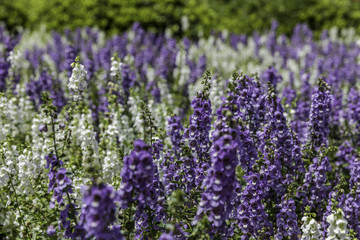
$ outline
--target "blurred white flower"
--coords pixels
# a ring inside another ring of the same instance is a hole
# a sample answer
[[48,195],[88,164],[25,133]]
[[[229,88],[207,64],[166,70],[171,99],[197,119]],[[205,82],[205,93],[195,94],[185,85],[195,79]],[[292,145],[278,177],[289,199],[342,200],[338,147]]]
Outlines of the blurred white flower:
[[73,92],[73,96],[75,101],[79,100],[81,97],[81,92],[82,92],[86,89],[87,85],[86,78],[87,80],[87,72],[82,64],[76,63],[72,71],[72,74],[69,80],[68,86],[69,90]]

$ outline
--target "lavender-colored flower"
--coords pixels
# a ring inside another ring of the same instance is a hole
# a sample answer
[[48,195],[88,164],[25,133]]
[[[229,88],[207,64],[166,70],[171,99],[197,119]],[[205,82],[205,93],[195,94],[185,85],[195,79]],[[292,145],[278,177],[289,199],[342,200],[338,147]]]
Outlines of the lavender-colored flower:
[[160,236],[159,240],[174,240],[174,238],[171,234],[165,233],[164,233]]
[[141,140],[136,140],[134,143],[134,149],[129,155],[125,157],[123,170],[121,171],[122,183],[120,188],[119,197],[122,209],[127,208],[136,201],[137,205],[137,209],[135,215],[135,227],[137,231],[136,236],[137,239],[143,237],[145,233],[149,231],[150,226],[157,222],[161,221],[163,214],[161,203],[164,198],[162,186],[160,182],[157,167],[153,162],[152,151],[146,143]]
[[102,184],[98,185],[94,185],[86,189],[84,193],[82,210],[81,211],[80,223],[86,231],[86,238],[93,237],[93,235],[97,239],[123,239],[123,238],[119,230],[119,226],[112,226],[116,219],[115,213],[116,209],[115,199],[117,198],[116,193],[111,186]]
[[234,118],[234,113],[238,111],[238,106],[236,102],[236,98],[230,93],[227,99],[224,100],[221,108],[217,110],[218,118],[215,124],[215,130],[213,133],[213,148],[211,152],[211,166],[209,169],[203,184],[204,191],[202,194],[202,198],[198,208],[197,215],[195,222],[199,220],[203,214],[207,214],[208,218],[212,225],[214,233],[223,235],[223,234],[227,235],[225,221],[231,213],[232,209],[231,203],[234,197],[234,188],[236,183],[235,170],[239,160],[237,154],[237,150],[240,144],[239,133],[239,128],[236,121],[236,115]]
[[298,24],[294,29],[293,34],[291,39],[291,43],[295,46],[299,46],[300,47],[305,44],[311,42],[313,35],[311,29],[305,24]]
[[295,85],[294,87],[294,74],[292,71],[290,74],[289,81],[289,85],[283,90],[282,97],[286,99],[286,104],[288,104],[290,106],[296,98],[297,97]]
[[244,177],[247,183],[247,184],[244,190],[241,192],[239,205],[237,208],[237,218],[239,227],[243,233],[241,240],[246,240],[251,239],[252,236],[260,237],[266,239],[270,237],[273,233],[273,228],[272,224],[269,220],[269,215],[265,212],[265,208],[262,202],[266,195],[266,190],[267,188],[266,183],[261,175],[257,173],[251,173]]
[[329,130],[329,126],[331,107],[332,96],[330,92],[327,88],[326,83],[320,79],[319,82],[319,88],[316,89],[312,96],[312,101],[308,125],[309,136],[308,137],[313,147],[318,148],[323,144],[327,145],[328,141]]
[[167,133],[170,138],[172,145],[172,147],[176,156],[179,156],[180,142],[181,144],[182,136],[181,131],[185,130],[184,129],[180,121],[180,118],[177,116],[173,116],[168,118],[168,131]]
[[[294,176],[296,176],[298,170],[303,171],[303,166],[301,158],[293,158],[293,142],[292,135],[286,123],[287,121],[284,115],[284,110],[273,89],[270,86],[267,104],[268,112],[266,116],[267,123],[264,128],[264,132],[260,135],[260,148],[263,153],[266,166],[263,166],[266,177],[267,175],[268,186],[279,196],[283,194],[285,189],[286,184],[290,184]],[[285,170],[286,175],[281,172]]]
[[161,77],[159,78],[168,79],[171,75],[169,74],[173,73],[171,71],[175,68],[176,64],[176,59],[177,49],[176,42],[174,39],[170,38],[168,40],[163,43],[159,52],[159,56],[156,60],[155,67],[156,71],[155,75]]
[[[57,204],[62,204],[64,200],[63,195],[67,193],[65,192],[72,193],[72,189],[71,184],[72,182],[70,178],[66,175],[67,171],[65,168],[61,168],[57,170],[55,177],[55,184],[53,185],[57,186],[53,188],[53,193],[52,200],[50,203],[50,208],[56,207],[55,206],[55,202],[59,203]],[[49,176],[50,181],[54,182],[54,176],[55,172],[51,172],[50,171]]]
[[302,143],[306,141],[307,137],[307,121],[309,117],[310,111],[310,103],[311,87],[309,81],[309,77],[311,77],[307,74],[302,74],[301,78],[302,82],[301,91],[299,97],[297,101],[297,106],[295,110],[295,114],[292,123],[292,129],[298,134],[300,142]]
[[77,206],[74,204],[70,203],[66,205],[64,209],[60,211],[59,223],[57,224],[60,230],[61,226],[65,229],[64,234],[63,233],[64,238],[69,239],[69,238],[74,239],[85,239],[85,231],[82,225],[77,224],[74,226],[71,225],[71,222],[69,218],[75,218],[78,213],[75,209]]
[[297,197],[303,198],[303,203],[304,207],[308,205],[313,209],[318,210],[317,215],[321,217],[323,214],[321,211],[320,205],[322,204],[323,200],[327,198],[330,190],[330,186],[326,185],[327,181],[326,172],[332,171],[329,161],[328,157],[322,155],[322,152],[319,157],[313,159],[313,164],[309,166],[309,171],[305,175],[304,181],[303,185],[298,188],[297,193]]
[[162,234],[159,239],[160,240],[184,240],[188,239],[187,237],[188,233],[184,232],[179,225],[182,223],[177,223],[173,225],[173,229],[168,233],[162,233]]
[[277,230],[276,239],[285,239],[283,238],[297,239],[299,234],[300,234],[300,230],[297,223],[297,215],[295,211],[296,208],[295,203],[293,199],[289,199],[288,200],[286,196],[283,196],[281,202],[281,208],[280,212],[276,215]]
[[360,160],[356,158],[352,163],[350,167],[350,192],[346,195],[343,210],[345,214],[345,217],[348,221],[350,228],[354,230],[357,238],[360,238]]
[[52,47],[49,43],[47,52],[48,52],[56,67],[56,69],[58,73],[64,70],[65,65],[64,67],[63,59],[65,58],[64,49],[64,44],[62,41],[61,36],[59,33],[53,32],[52,35],[53,41],[53,45]]
[[42,71],[41,75],[37,81],[33,80],[32,80],[28,83],[26,87],[26,91],[30,98],[34,103],[36,107],[39,107],[42,103],[41,96],[42,92],[46,91],[50,91],[52,89],[53,81],[52,77],[45,71]]
[[43,60],[43,56],[45,52],[44,50],[34,45],[32,50],[26,50],[25,53],[25,59],[29,61],[32,67],[33,71],[37,70],[40,64]]
[[71,65],[74,61],[74,58],[75,60],[77,54],[76,51],[75,47],[74,47],[71,45],[66,45],[65,50],[65,58],[66,56],[65,63],[65,69],[68,73],[68,77],[70,78],[72,74],[72,71],[73,69]]
[[155,161],[158,162],[160,161],[161,153],[162,155],[164,145],[162,141],[163,140],[159,140],[155,141],[152,145],[152,154],[154,158]]
[[357,89],[352,88],[349,93],[347,103],[348,101],[348,111],[345,112],[347,113],[345,117],[348,121],[349,125],[355,128],[355,131],[352,131],[351,140],[353,142],[354,146],[360,146],[360,133],[359,135],[360,129],[360,96],[359,91],[355,90]]
[[246,122],[252,135],[256,135],[256,133],[261,127],[265,123],[266,107],[266,97],[260,84],[256,79],[250,77],[246,76],[240,76],[235,83],[231,83],[237,85],[235,92],[237,95],[237,100],[239,104],[239,108],[238,112],[241,114],[242,120]]
[[271,26],[271,30],[268,36],[268,38],[266,44],[266,45],[268,49],[271,53],[273,55],[274,55],[277,48],[276,37],[276,31],[278,27],[278,22],[274,20],[273,19]]
[[279,82],[280,83],[282,81],[282,77],[278,72],[276,69],[271,66],[261,75],[261,80],[266,83],[269,82],[274,86],[276,92],[276,88]]
[[5,90],[6,84],[6,79],[8,75],[8,71],[10,67],[10,63],[6,61],[6,59],[5,58],[0,56],[0,92],[3,92]]
[[120,191],[120,196],[122,208],[127,208],[127,206],[135,201],[137,201],[142,204],[154,204],[148,200],[151,200],[146,197],[150,195],[149,191],[151,190],[146,186],[152,183],[155,167],[149,147],[144,142],[140,140],[136,140],[134,143],[134,149],[129,155],[124,158],[124,165],[123,169],[121,173],[122,183]]
[[48,130],[47,125],[45,124],[43,124],[39,126],[39,131],[42,132],[47,132]]
[[205,72],[206,68],[206,57],[207,56],[203,55],[199,57],[198,61],[194,62],[193,62],[189,59],[187,59],[187,63],[189,67],[190,71],[189,82],[187,83],[192,84],[194,84],[202,75]]
[[[56,156],[50,153],[50,154],[45,156],[47,163],[46,168],[50,169],[48,174],[49,178],[48,192],[53,191],[53,195],[50,204],[50,208],[54,208],[56,202],[63,207],[64,203],[63,195],[68,194],[73,192],[71,184],[72,182],[70,178],[66,175],[67,171],[66,169],[60,167],[63,165],[62,161],[59,161]],[[75,218],[77,213],[75,209],[77,207],[73,203],[69,202],[64,209],[60,211],[59,226],[60,230],[61,226],[65,229],[64,234],[64,238],[73,238],[75,235],[82,239],[82,234],[81,227],[77,225],[75,226],[76,232],[72,231],[71,223],[68,219],[69,211],[75,215],[71,218]]]
[[56,230],[54,226],[52,225],[50,225],[47,229],[47,233],[49,236],[53,236],[56,232]]
[[130,88],[133,87],[136,82],[136,73],[132,70],[128,64],[122,64],[121,69],[121,78],[122,76],[121,82],[123,89],[125,101],[129,96],[130,94]]
[[239,133],[240,142],[241,144],[239,148],[238,147],[240,165],[245,172],[247,172],[251,171],[254,164],[258,156],[256,149],[255,144],[252,138],[251,137],[250,131],[242,127],[240,132]]
[[247,45],[248,41],[248,37],[247,35],[243,35],[231,34],[230,37],[230,43],[232,47],[236,50],[238,50],[238,44],[241,43],[244,45]]
[[49,179],[48,192],[52,191],[54,188],[56,181],[56,169],[63,165],[62,161],[59,161],[56,156],[50,153],[51,154],[46,155],[45,158],[47,162],[46,167],[48,170],[50,167],[50,170],[48,174]]
[[196,151],[198,157],[200,161],[206,161],[209,157],[208,150],[209,152],[210,144],[209,132],[211,128],[211,102],[205,92],[199,92],[197,97],[192,101],[191,105],[194,110],[193,115],[190,116],[190,124],[189,128],[184,131],[184,137],[188,139],[190,148]]

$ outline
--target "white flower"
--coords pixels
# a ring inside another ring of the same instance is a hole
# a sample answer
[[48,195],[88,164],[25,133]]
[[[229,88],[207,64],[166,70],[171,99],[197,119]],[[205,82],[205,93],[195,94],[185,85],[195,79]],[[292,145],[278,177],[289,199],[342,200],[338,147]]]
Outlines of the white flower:
[[86,79],[87,77],[87,72],[82,64],[76,63],[72,71],[72,74],[69,80],[68,87],[74,94],[74,99],[75,101],[79,100],[81,96],[80,97],[81,92],[82,92],[86,89],[87,85]]
[[17,68],[21,67],[21,52],[16,50],[14,50],[9,53],[9,58],[8,56],[7,60],[11,65],[11,67],[16,69]]
[[302,235],[301,239],[304,240],[320,240],[321,238],[320,224],[319,224],[313,219],[309,217],[305,216],[302,219],[303,223],[304,222],[302,226],[301,225]]
[[332,212],[326,219],[326,221],[330,224],[327,230],[327,235],[326,240],[350,240],[350,237],[348,236],[347,221],[344,217],[344,213],[343,212],[340,208]]
[[122,61],[121,63],[118,58],[114,57],[113,58],[112,56],[111,61],[110,75],[113,79],[117,74],[120,74],[121,69],[122,65]]

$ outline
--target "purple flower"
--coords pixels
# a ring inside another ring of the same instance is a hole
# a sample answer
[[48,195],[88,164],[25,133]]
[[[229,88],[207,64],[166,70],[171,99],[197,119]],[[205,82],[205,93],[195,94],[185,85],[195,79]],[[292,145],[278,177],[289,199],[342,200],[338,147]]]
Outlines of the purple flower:
[[159,240],[174,240],[174,238],[171,234],[165,233],[164,233],[160,236]]
[[232,209],[231,203],[234,197],[234,188],[236,184],[235,169],[239,162],[237,151],[240,143],[239,134],[240,130],[236,123],[236,116],[233,114],[239,109],[235,97],[230,95],[224,101],[221,108],[217,110],[218,118],[215,124],[216,129],[213,133],[213,148],[211,152],[211,166],[209,169],[203,184],[204,191],[202,194],[202,198],[198,208],[197,215],[194,222],[196,222],[205,214],[207,215],[209,220],[213,227],[212,232],[226,235],[226,226],[225,221],[231,213]]
[[8,75],[8,71],[10,67],[10,63],[7,62],[5,58],[5,57],[0,56],[0,92],[4,91],[6,86],[6,79]]
[[359,91],[358,91],[353,88],[351,88],[350,92],[349,92],[347,101],[348,103],[348,111],[344,112],[346,113],[345,119],[346,118],[350,125],[354,127],[356,131],[353,131],[351,141],[353,142],[354,146],[359,146],[360,144],[360,96]]
[[117,198],[116,193],[111,186],[102,184],[98,185],[95,185],[87,188],[84,193],[82,210],[81,211],[80,223],[83,227],[86,233],[86,239],[93,236],[99,239],[123,239],[118,226],[112,226],[116,219],[115,213],[116,209],[115,199]]
[[46,124],[42,124],[41,126],[40,124],[39,131],[42,132],[47,132],[48,130],[47,125]]
[[[45,158],[47,162],[46,168],[50,170],[48,174],[49,179],[48,192],[53,191],[53,195],[50,204],[50,208],[54,208],[56,201],[60,206],[64,206],[64,200],[63,195],[68,194],[73,192],[71,184],[72,182],[70,178],[66,175],[67,171],[65,168],[60,168],[63,164],[63,162],[58,160],[56,156],[51,153],[47,155],[46,154]],[[72,232],[71,222],[68,219],[68,212],[71,211],[72,218],[75,218],[77,213],[75,209],[76,205],[68,201],[66,208],[60,211],[59,226],[60,230],[61,226],[65,229],[64,236],[66,238],[71,238],[75,235],[81,237],[82,232],[80,226],[75,225],[75,232]]]
[[185,130],[184,129],[180,121],[180,119],[178,116],[168,117],[168,129],[167,133],[170,138],[174,152],[177,157],[179,156],[180,143],[182,139],[182,136],[181,131]]
[[190,124],[189,128],[184,131],[184,137],[188,139],[190,147],[195,150],[200,161],[206,161],[209,156],[208,152],[210,147],[210,143],[209,132],[211,128],[211,101],[205,96],[203,96],[204,92],[199,92],[198,96],[192,101],[191,105],[194,110],[193,115],[190,116]]
[[60,111],[63,106],[65,105],[65,101],[63,92],[60,86],[60,84],[59,80],[55,80],[52,76],[45,71],[42,71],[40,76],[38,80],[37,81],[33,80],[31,80],[28,84],[27,82],[26,91],[30,98],[33,102],[36,108],[38,108],[42,103],[41,97],[42,93],[46,91],[50,92],[52,98],[55,106],[58,107],[58,111]]
[[136,202],[137,209],[135,213],[135,220],[137,233],[137,238],[143,236],[144,232],[148,232],[151,224],[152,225],[157,222],[160,222],[163,216],[162,202],[164,198],[164,192],[162,184],[160,182],[157,167],[153,161],[152,150],[146,143],[141,140],[136,140],[134,143],[134,150],[129,155],[124,158],[124,165],[121,174],[122,182],[120,187],[119,196],[122,209],[128,208],[132,204]]
[[122,85],[124,94],[125,101],[129,96],[130,94],[130,88],[133,87],[136,82],[136,75],[135,71],[132,70],[128,64],[123,64],[121,68]]
[[278,27],[278,25],[277,21],[273,20],[271,26],[271,30],[268,36],[268,38],[266,44],[266,45],[268,49],[271,53],[273,55],[274,55],[277,48],[276,37],[276,31]]
[[[240,228],[243,234],[242,239],[246,240],[251,239],[252,236],[256,236],[258,238],[268,239],[273,233],[273,228],[272,224],[269,220],[269,216],[265,211],[265,207],[262,203],[266,195],[266,191],[267,187],[263,177],[257,173],[251,173],[244,177],[247,183],[245,189],[241,192],[239,204],[237,208],[237,212],[236,217],[238,221],[239,228]],[[265,232],[261,233],[261,229],[265,229]]]
[[308,125],[309,136],[308,137],[310,141],[315,148],[319,148],[323,144],[327,145],[328,141],[328,136],[330,131],[329,128],[330,115],[331,109],[332,96],[329,90],[327,90],[327,85],[323,80],[319,80],[319,88],[316,89],[312,96],[312,101]]
[[261,127],[264,124],[266,112],[266,97],[260,84],[256,79],[249,77],[245,75],[238,78],[236,82],[232,84],[237,84],[235,93],[237,94],[237,99],[239,106],[239,110],[234,114],[241,114],[242,120],[246,122],[251,132],[251,135],[255,135],[256,133]]
[[57,172],[56,176],[57,186],[61,189],[63,190],[64,189],[71,185],[71,181],[72,182],[70,178],[66,176],[67,170],[63,168],[60,168]]
[[66,69],[68,73],[68,77],[70,77],[72,73],[72,68],[71,64],[73,63],[75,59],[77,54],[76,51],[75,47],[74,47],[71,45],[66,45],[65,50],[65,58],[66,56],[65,65],[65,71]]
[[293,177],[297,175],[297,171],[299,170],[303,172],[303,165],[300,157],[293,158],[293,147],[294,147],[292,135],[286,123],[287,121],[284,115],[284,110],[274,91],[270,84],[269,94],[267,104],[268,112],[266,116],[267,123],[264,127],[264,131],[260,136],[260,142],[259,146],[264,156],[264,164],[262,167],[268,182],[267,183],[269,187],[275,195],[280,196],[284,193],[286,185],[291,183]]
[[55,227],[52,225],[50,225],[47,229],[47,233],[50,237],[51,236],[55,235],[56,231]]
[[266,83],[269,82],[274,86],[276,93],[276,88],[279,82],[280,83],[282,81],[282,77],[278,72],[276,69],[271,66],[261,75],[261,77],[262,81]]
[[360,236],[360,162],[358,158],[357,158],[351,163],[350,168],[350,192],[345,196],[345,200],[343,208],[342,208],[345,214],[345,217],[348,221],[350,228],[354,230],[356,234],[356,237],[359,238]]
[[330,165],[329,160],[327,156],[323,156],[322,152],[319,157],[313,159],[313,164],[309,166],[308,172],[306,172],[303,185],[298,188],[297,193],[297,197],[303,198],[303,204],[304,208],[307,205],[314,209],[318,210],[317,215],[321,217],[323,214],[320,207],[323,201],[327,198],[330,191],[330,186],[326,185],[327,181],[326,172],[330,172],[332,169]]
[[307,122],[310,112],[310,103],[311,87],[309,82],[309,78],[310,78],[309,74],[302,74],[301,79],[302,83],[303,83],[301,87],[301,92],[297,101],[297,107],[295,110],[295,114],[294,119],[292,123],[292,129],[298,134],[300,142],[302,143],[306,141],[307,135]]
[[300,232],[297,222],[297,215],[295,211],[296,209],[295,203],[293,199],[289,199],[288,200],[286,196],[283,196],[281,202],[281,208],[280,212],[276,215],[277,220],[276,218],[277,226],[278,230],[275,238],[278,239],[288,238],[293,239],[297,239]]

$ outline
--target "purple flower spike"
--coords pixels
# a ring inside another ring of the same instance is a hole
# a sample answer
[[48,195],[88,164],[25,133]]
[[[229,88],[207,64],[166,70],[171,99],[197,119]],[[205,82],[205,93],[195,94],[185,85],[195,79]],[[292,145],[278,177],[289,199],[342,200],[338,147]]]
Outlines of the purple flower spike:
[[327,90],[327,85],[323,80],[319,80],[319,88],[315,90],[312,96],[312,102],[310,112],[309,121],[308,123],[309,139],[315,148],[319,148],[322,144],[328,145],[328,136],[330,131],[329,129],[329,125],[331,109],[332,96],[329,90]]
[[56,230],[54,226],[52,225],[50,225],[47,229],[47,234],[50,236],[54,236],[56,232]]
[[89,188],[84,192],[82,212],[80,219],[80,223],[81,223],[86,233],[86,239],[94,236],[98,239],[116,239],[120,240],[124,238],[121,235],[119,226],[110,226],[115,222],[116,218],[115,214],[116,210],[115,199],[117,198],[117,194],[111,186],[102,185],[96,186],[96,185]]

